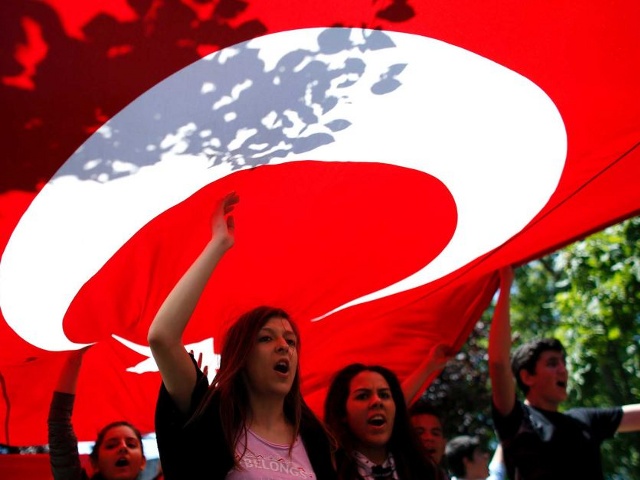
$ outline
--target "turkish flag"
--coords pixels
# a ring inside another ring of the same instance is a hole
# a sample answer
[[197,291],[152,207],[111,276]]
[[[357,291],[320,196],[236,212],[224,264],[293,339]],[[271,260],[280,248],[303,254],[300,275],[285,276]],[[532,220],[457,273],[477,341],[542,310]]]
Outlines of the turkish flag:
[[496,291],[498,268],[531,260],[639,212],[640,72],[640,5],[631,0],[605,4],[560,4],[548,2],[388,1],[209,1],[91,2],[14,0],[3,3],[0,95],[3,104],[2,171],[0,178],[0,376],[0,444],[21,445],[45,444],[47,409],[65,351],[95,344],[84,357],[73,424],[80,440],[93,440],[98,429],[110,420],[126,418],[150,433],[160,378],[146,343],[147,329],[162,301],[208,240],[212,207],[227,192],[236,191],[242,200],[235,210],[236,244],[217,268],[187,329],[185,341],[214,373],[224,330],[239,314],[262,303],[287,309],[302,329],[301,366],[305,398],[319,414],[331,374],[352,361],[385,365],[406,379],[437,343],[460,347]]

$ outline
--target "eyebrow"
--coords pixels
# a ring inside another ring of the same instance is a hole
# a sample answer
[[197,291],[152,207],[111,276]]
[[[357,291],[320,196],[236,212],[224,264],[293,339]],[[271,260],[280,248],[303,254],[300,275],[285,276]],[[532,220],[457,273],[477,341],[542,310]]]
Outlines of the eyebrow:
[[550,356],[545,360],[548,362],[553,362],[564,361],[564,357],[554,356]]
[[[103,443],[108,443],[114,441],[119,442],[120,440],[120,438],[116,437],[109,437],[104,440]],[[135,436],[128,436],[123,438],[126,440],[134,440],[137,442],[139,441],[137,437]]]
[[[259,333],[261,333],[265,331],[271,334],[277,334],[276,330],[270,327],[265,326],[260,329]],[[293,336],[297,338],[297,336],[293,330],[287,330],[289,329],[285,330],[284,331],[282,335],[285,336]]]
[[353,393],[360,392],[370,392],[375,390],[385,392],[391,392],[391,390],[389,387],[385,387],[376,389],[374,389],[366,387],[363,387],[353,390]]

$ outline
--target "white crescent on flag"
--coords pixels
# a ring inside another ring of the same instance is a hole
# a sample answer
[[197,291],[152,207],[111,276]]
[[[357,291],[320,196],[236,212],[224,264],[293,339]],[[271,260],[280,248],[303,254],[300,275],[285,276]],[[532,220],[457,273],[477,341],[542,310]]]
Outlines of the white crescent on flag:
[[[418,287],[450,273],[505,242],[524,227],[543,208],[558,184],[566,154],[566,136],[562,119],[550,98],[531,81],[489,60],[443,42],[411,34],[342,28],[297,30],[277,33],[223,49],[181,70],[139,97],[89,138],[36,197],[11,236],[0,269],[0,300],[7,323],[25,340],[45,350],[61,351],[83,347],[68,340],[61,328],[64,314],[82,286],[143,226],[206,185],[239,170],[303,160],[391,164],[433,175],[449,189],[455,202],[458,223],[450,242],[436,258],[413,274],[363,298],[350,300],[349,305]],[[302,152],[298,152],[302,139],[308,140]],[[303,114],[317,112],[310,122]],[[422,207],[414,206],[418,222]],[[304,91],[312,83],[310,95]]]

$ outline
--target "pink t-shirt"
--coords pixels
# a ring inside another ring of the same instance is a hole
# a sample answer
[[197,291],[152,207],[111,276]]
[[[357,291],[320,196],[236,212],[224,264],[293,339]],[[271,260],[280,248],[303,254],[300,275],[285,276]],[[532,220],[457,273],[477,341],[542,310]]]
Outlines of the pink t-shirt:
[[289,456],[289,445],[275,444],[260,437],[250,430],[248,430],[247,440],[248,444],[243,456],[244,446],[244,436],[241,437],[236,448],[236,456],[239,460],[240,469],[234,468],[226,475],[226,480],[282,480],[303,479],[316,480],[316,477],[301,439],[297,438]]

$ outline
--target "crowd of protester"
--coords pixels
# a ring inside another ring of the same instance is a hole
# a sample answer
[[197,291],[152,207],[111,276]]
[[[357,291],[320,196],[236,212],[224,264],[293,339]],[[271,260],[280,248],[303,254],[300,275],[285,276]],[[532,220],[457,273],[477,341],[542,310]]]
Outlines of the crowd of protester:
[[[201,478],[239,480],[277,479],[360,480],[476,480],[581,478],[603,480],[599,445],[617,432],[640,431],[640,405],[559,412],[560,404],[566,399],[568,377],[562,345],[555,339],[541,339],[521,346],[511,354],[509,299],[514,270],[506,267],[501,273],[500,291],[489,336],[489,369],[492,387],[492,409],[498,444],[491,459],[485,443],[470,432],[447,440],[441,414],[422,400],[414,401],[427,375],[444,367],[452,354],[440,346],[430,354],[415,376],[401,383],[395,373],[382,365],[348,364],[335,374],[328,388],[322,420],[315,416],[302,397],[299,369],[302,342],[295,321],[283,309],[261,305],[243,315],[227,330],[222,349],[220,366],[211,385],[205,368],[185,347],[182,336],[215,268],[235,242],[233,211],[240,198],[234,192],[221,199],[212,216],[211,239],[163,302],[150,327],[147,339],[163,380],[156,403],[155,425],[161,468],[149,473],[142,437],[136,427],[124,421],[112,422],[100,431],[89,456],[89,465],[82,465],[71,421],[78,375],[86,349],[69,353],[51,401],[48,424],[51,471],[55,480],[137,480],[149,478],[172,480]],[[524,402],[517,398],[516,385],[524,392]]]

